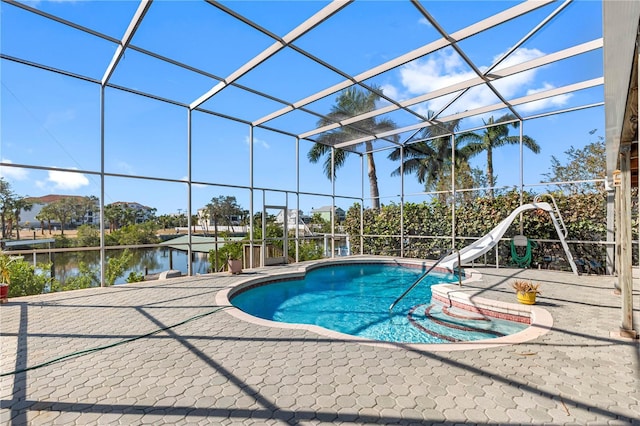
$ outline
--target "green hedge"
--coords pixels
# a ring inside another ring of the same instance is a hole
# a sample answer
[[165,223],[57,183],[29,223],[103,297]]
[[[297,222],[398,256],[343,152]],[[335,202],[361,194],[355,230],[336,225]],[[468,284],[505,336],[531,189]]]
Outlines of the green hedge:
[[[441,252],[451,247],[451,205],[435,199],[430,202],[404,204],[405,256],[420,258],[437,258]],[[480,237],[486,234],[520,205],[520,196],[518,191],[510,191],[502,196],[477,198],[471,203],[456,206],[456,247],[461,248],[471,243],[473,239],[464,239],[464,237]],[[606,201],[604,193],[565,195],[553,194],[568,230],[567,240],[600,241],[606,240]],[[401,246],[400,231],[400,204],[390,204],[381,206],[380,211],[364,209],[364,235],[383,235],[388,237],[364,237],[363,254],[399,255]],[[543,211],[531,210],[523,213],[522,227],[524,235],[533,240],[558,240],[558,236],[549,214]],[[353,253],[360,253],[360,207],[357,203],[348,210],[344,230],[349,234]],[[564,252],[559,243],[540,243],[533,249],[533,265],[544,264],[545,258],[564,258]],[[570,248],[574,257],[592,259],[604,263],[605,246],[594,244],[572,244]],[[498,244],[501,263],[510,258],[510,246],[507,242]],[[504,239],[520,234],[520,219],[516,219],[505,234]],[[535,194],[524,193],[523,204],[533,202]],[[487,254],[488,262],[495,262],[494,250]],[[546,197],[541,201],[551,201]],[[427,236],[435,238],[421,238]]]

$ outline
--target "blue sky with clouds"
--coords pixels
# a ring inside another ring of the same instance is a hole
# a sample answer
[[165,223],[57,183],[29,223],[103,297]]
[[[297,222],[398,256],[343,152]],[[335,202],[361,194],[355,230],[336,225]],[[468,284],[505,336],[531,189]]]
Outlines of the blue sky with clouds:
[[[18,194],[33,196],[52,194],[100,195],[100,86],[3,59],[0,64],[1,93],[0,172]],[[203,1],[156,1],[150,7],[131,44],[199,69],[211,75],[198,74],[129,48],[111,77],[110,83],[188,104],[219,83],[209,75],[226,77],[272,44],[273,39]],[[184,180],[188,176],[187,109],[109,87],[105,89],[104,169],[107,173],[149,177],[132,180],[114,176],[105,178],[105,202],[135,201],[157,208],[159,213],[173,213],[188,208],[187,185],[181,182],[163,182],[156,179]],[[409,1],[355,1],[295,41],[294,45],[348,74],[358,74],[439,39],[440,35]],[[101,79],[115,51],[115,43],[1,3],[1,53],[94,79]],[[250,192],[242,187],[250,185],[248,125],[196,111],[192,115],[192,204],[194,213],[216,195],[235,195],[245,208],[249,208]],[[254,128],[254,186],[275,191],[255,191],[253,200],[256,210],[263,204],[297,206],[296,198],[284,192],[297,189],[296,167],[300,167],[300,190],[307,193],[332,193],[331,182],[324,177],[321,164],[309,164],[305,157],[312,143],[300,140],[300,164],[296,164],[294,138],[265,129]],[[314,62],[295,50],[287,47],[239,78],[236,82],[292,104],[344,80],[342,76]],[[539,142],[543,150],[537,155],[525,151],[524,183],[538,184],[549,169],[551,155],[559,157],[571,146],[580,147],[604,135],[604,107],[598,107],[525,122],[524,132]],[[474,78],[475,73],[453,48],[447,47],[366,80],[394,99],[406,100]],[[601,2],[576,0],[498,66],[496,71],[601,37]],[[496,87],[508,100],[602,76],[602,51],[598,49],[545,67],[519,73],[495,82]],[[139,4],[131,1],[39,1],[24,4],[120,40]],[[561,4],[553,3],[460,42],[459,47],[483,72]],[[317,1],[230,1],[221,3],[281,38],[329,3]],[[449,34],[458,31],[519,3],[503,1],[438,1],[421,3]],[[202,105],[205,109],[251,122],[283,107],[281,103],[229,86]],[[496,95],[484,86],[472,88],[446,109],[454,94],[412,105],[414,112],[441,111],[444,116],[498,102]],[[524,117],[603,101],[603,86],[599,86],[515,107]],[[505,146],[493,154],[499,185],[519,185],[519,148]],[[375,153],[382,202],[398,202],[400,178],[389,176],[398,164],[387,160],[388,150]],[[362,192],[361,161],[353,155],[338,173],[335,192],[357,198]],[[317,116],[297,110],[265,123],[298,134],[315,129]],[[302,195],[299,206],[305,211],[332,203],[329,196]],[[399,128],[416,123],[416,116],[401,110],[380,116],[394,120]],[[413,176],[404,176],[410,202],[427,199]],[[305,106],[311,111],[327,114],[337,95],[333,94]],[[487,115],[463,119],[463,128],[477,127]],[[60,168],[67,171],[6,167],[7,163]],[[335,203],[346,209],[354,200],[343,197]],[[484,169],[485,159],[477,156],[472,164]],[[370,193],[365,179],[364,194]],[[492,112],[495,117],[507,111]]]

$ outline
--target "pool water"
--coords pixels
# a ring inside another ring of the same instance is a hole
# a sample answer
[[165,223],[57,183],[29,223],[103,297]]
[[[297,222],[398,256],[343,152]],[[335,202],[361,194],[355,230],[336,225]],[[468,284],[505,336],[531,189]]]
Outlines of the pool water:
[[259,318],[286,323],[311,324],[354,336],[381,341],[409,343],[444,343],[485,339],[514,333],[528,327],[524,324],[480,316],[482,315],[443,306],[439,303],[431,303],[431,284],[458,282],[457,275],[432,272],[394,307],[393,312],[389,313],[389,307],[426,269],[382,264],[347,264],[321,267],[308,272],[304,279],[279,281],[251,288],[232,297],[231,303],[243,311]]

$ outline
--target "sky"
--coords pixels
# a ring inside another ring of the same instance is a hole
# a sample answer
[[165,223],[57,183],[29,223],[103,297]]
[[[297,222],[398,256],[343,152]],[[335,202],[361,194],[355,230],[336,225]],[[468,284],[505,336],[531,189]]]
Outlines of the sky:
[[[299,207],[306,212],[332,203],[331,195],[332,183],[323,175],[322,164],[310,164],[305,157],[313,143],[301,139],[297,164],[295,137],[256,127],[253,133],[253,175],[250,174],[250,126],[194,110],[191,119],[192,159],[189,163],[187,109],[108,86],[104,98],[104,171],[117,175],[105,178],[105,204],[118,201],[136,202],[156,208],[159,214],[185,212],[189,203],[187,180],[191,171],[193,212],[218,195],[234,195],[246,210],[252,205],[248,187],[253,176],[253,207],[257,212],[263,205]],[[101,144],[100,85],[4,59],[0,60],[0,162],[0,173],[22,197],[55,194],[100,196]],[[111,76],[110,83],[189,105],[218,83],[211,75],[227,77],[273,43],[273,39],[203,1],[155,1],[131,40],[133,45],[205,71],[208,75],[189,71],[129,48]],[[356,75],[437,40],[441,36],[410,2],[386,1],[355,1],[296,40],[294,45],[347,74]],[[100,81],[116,50],[116,44],[4,3],[0,4],[0,47],[2,54]],[[526,121],[522,130],[542,147],[538,155],[524,150],[524,184],[538,185],[549,171],[552,155],[561,160],[571,146],[579,148],[605,135],[603,106]],[[286,48],[237,79],[236,83],[292,104],[345,80],[344,76],[313,62],[294,49]],[[404,101],[472,78],[476,75],[455,49],[447,47],[366,80],[392,98]],[[602,37],[600,1],[574,1],[494,69],[498,70]],[[603,76],[602,53],[600,49],[496,81],[494,86],[508,100]],[[121,39],[139,3],[128,1],[56,1],[23,2],[27,5],[116,39]],[[555,3],[459,42],[459,48],[483,72],[561,4]],[[318,1],[228,1],[221,4],[251,20],[281,38],[329,3]],[[518,3],[506,1],[426,1],[421,4],[450,35]],[[201,106],[207,110],[248,121],[257,120],[284,107],[278,102],[229,85]],[[472,88],[447,107],[454,95],[436,98],[410,107],[419,115],[442,110],[441,117],[499,102],[495,94],[485,86]],[[524,117],[601,102],[604,98],[602,85],[515,107]],[[360,157],[351,154],[336,179],[337,205],[345,209],[369,190]],[[390,175],[400,164],[388,160],[389,149],[375,154],[382,203],[400,202],[400,177]],[[518,146],[507,146],[493,152],[498,185],[517,186],[520,181]],[[318,117],[303,111],[294,111],[267,122],[267,126],[298,134],[316,129]],[[404,177],[406,200],[418,202],[428,199],[414,176]],[[399,109],[378,117],[391,119],[400,127],[416,124],[416,116]],[[305,105],[308,110],[325,115],[335,102],[336,93]],[[462,120],[462,128],[471,129],[508,111],[502,110]],[[472,159],[472,165],[484,169],[487,161],[481,156]],[[387,149],[391,144],[377,141],[375,146]],[[35,168],[15,168],[7,164],[24,164]],[[292,195],[298,185],[305,195]],[[133,180],[119,176],[144,176]],[[378,107],[389,106],[383,99]]]

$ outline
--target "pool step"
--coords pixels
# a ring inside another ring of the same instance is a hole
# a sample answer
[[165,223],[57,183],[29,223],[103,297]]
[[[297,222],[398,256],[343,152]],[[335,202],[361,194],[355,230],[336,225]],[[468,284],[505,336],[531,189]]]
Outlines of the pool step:
[[439,303],[432,303],[430,304],[420,304],[412,307],[407,315],[410,324],[414,327],[427,334],[445,341],[456,342],[503,336],[506,334],[492,329],[492,324],[491,319],[478,314],[451,307],[445,306]]

